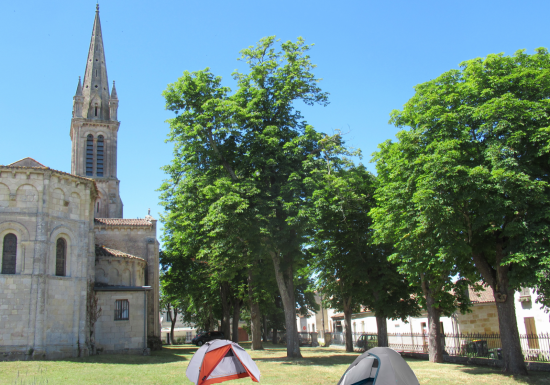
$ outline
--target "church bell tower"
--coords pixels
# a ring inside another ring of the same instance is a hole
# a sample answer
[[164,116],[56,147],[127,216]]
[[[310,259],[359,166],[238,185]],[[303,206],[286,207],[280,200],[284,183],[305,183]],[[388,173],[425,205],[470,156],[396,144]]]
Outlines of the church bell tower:
[[109,88],[99,13],[99,5],[97,5],[84,77],[83,81],[79,78],[76,92],[73,98],[73,109],[70,133],[72,143],[71,174],[94,179],[100,191],[100,195],[94,205],[94,218],[123,218],[123,206],[119,193],[119,181],[117,177],[117,137],[120,123],[117,119],[118,99],[114,81],[110,93]]

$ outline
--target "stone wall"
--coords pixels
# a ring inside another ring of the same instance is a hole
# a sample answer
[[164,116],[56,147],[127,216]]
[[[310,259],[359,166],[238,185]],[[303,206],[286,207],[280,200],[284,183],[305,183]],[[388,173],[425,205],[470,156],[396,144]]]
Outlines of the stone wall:
[[[86,327],[85,300],[86,301],[86,281],[93,278],[94,249],[91,240],[93,219],[91,212],[97,191],[94,182],[46,168],[0,166],[0,267],[2,262],[4,237],[11,233],[17,237],[16,265],[15,274],[0,274],[0,359],[6,359],[23,354],[24,357],[52,358],[76,356],[85,351]],[[65,277],[55,277],[56,242],[61,237],[66,241]]]
[[28,349],[33,346],[29,342],[33,335],[32,331],[29,326],[31,320],[29,311],[31,303],[31,277],[27,275],[0,275],[0,359],[2,354],[10,352],[17,352],[26,353]]
[[149,336],[160,337],[159,306],[159,291],[155,288],[159,288],[159,244],[156,238],[156,220],[151,220],[151,226],[111,225],[95,225],[95,240],[96,244],[101,245],[127,253],[143,259],[147,261],[145,285],[151,286],[155,289],[148,292],[148,330]]
[[147,239],[156,239],[156,230],[151,226],[101,226],[95,225],[95,243],[101,245],[133,255],[148,261],[149,257],[147,247]]
[[464,333],[499,333],[498,317],[496,305],[493,301],[492,303],[479,303],[471,307],[472,312],[465,314],[458,314],[458,322],[459,332]]
[[[95,325],[96,347],[100,352],[111,353],[124,353],[143,354],[146,347],[145,328],[145,324],[144,298],[146,291],[97,291],[98,305],[102,310],[101,316]],[[116,300],[129,300],[129,320],[115,320],[115,304]]]
[[145,268],[146,262],[140,259],[117,257],[100,257],[96,259],[96,282],[103,284],[110,285],[135,286],[143,286],[145,281]]
[[86,297],[82,294],[86,292],[86,279],[74,279],[71,277],[64,277],[48,276],[46,283],[46,295],[45,342],[45,352],[48,358],[60,358],[70,356],[78,356],[78,351],[80,346],[84,346],[86,341],[86,336],[79,333],[80,327],[85,325],[85,313]]

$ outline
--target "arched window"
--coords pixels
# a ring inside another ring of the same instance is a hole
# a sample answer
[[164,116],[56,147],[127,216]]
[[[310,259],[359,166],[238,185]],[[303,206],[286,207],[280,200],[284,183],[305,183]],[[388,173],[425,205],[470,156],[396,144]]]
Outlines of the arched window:
[[104,150],[104,137],[101,135],[98,136],[97,145],[97,153],[96,168],[97,176],[103,176],[103,172]]
[[58,276],[65,276],[66,254],[66,242],[63,238],[59,238],[57,241],[56,246],[56,271],[55,275]]
[[87,137],[86,154],[86,175],[89,176],[93,176],[93,135],[89,134]]
[[16,263],[17,241],[17,236],[11,233],[5,236],[3,241],[2,264],[2,274],[15,274],[16,270]]

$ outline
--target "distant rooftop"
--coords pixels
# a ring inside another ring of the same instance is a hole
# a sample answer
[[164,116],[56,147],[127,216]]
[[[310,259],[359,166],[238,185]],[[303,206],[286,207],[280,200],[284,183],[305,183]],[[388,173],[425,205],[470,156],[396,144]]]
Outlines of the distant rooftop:
[[95,218],[94,220],[96,225],[119,226],[151,226],[152,222],[147,219],[134,219],[112,218]]

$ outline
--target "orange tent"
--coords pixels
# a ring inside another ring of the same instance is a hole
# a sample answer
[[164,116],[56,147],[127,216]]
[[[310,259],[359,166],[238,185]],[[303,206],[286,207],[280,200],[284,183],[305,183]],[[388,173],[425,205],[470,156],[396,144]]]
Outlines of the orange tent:
[[259,370],[254,362],[242,347],[232,341],[226,340],[213,340],[202,346],[193,356],[188,366],[186,373],[187,377],[196,385],[208,385],[245,377],[250,377],[252,381],[259,382],[260,376]]

